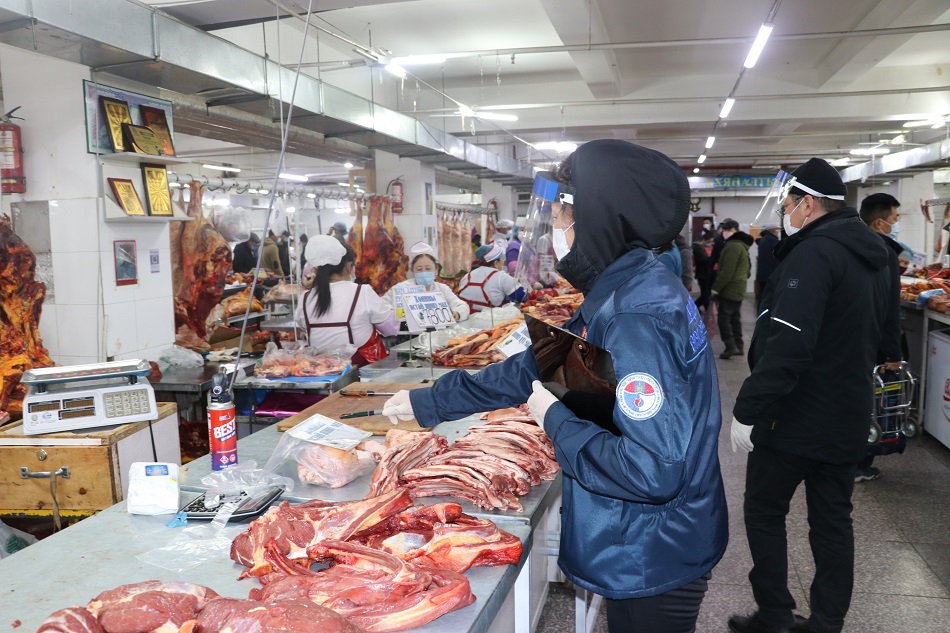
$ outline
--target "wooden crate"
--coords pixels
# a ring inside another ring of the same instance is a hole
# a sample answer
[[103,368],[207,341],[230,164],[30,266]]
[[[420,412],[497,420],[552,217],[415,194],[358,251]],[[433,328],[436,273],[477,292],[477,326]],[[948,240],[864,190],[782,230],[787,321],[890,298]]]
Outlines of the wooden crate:
[[129,465],[136,461],[153,461],[152,440],[153,434],[159,461],[181,463],[178,436],[177,407],[170,403],[158,403],[158,417],[152,423],[152,435],[146,421],[82,432],[65,432],[40,435],[24,435],[21,424],[9,425],[0,431],[0,514],[30,514],[52,512],[50,478],[21,479],[20,468],[26,466],[31,472],[54,471],[63,466],[69,466],[69,479],[57,478],[56,497],[61,511],[89,513],[107,508],[123,499],[126,491]]

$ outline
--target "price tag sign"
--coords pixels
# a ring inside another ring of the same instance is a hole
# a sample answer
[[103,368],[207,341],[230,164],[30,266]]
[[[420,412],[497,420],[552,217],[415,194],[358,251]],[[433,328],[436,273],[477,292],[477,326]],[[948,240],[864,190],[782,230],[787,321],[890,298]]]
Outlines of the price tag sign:
[[425,288],[420,285],[412,285],[414,286],[393,287],[395,314],[398,320],[402,321],[406,321],[405,310],[405,305],[404,296],[411,294],[418,294],[426,292]]
[[302,423],[287,431],[288,435],[301,440],[344,450],[350,450],[373,434],[360,430],[319,414],[315,414]]
[[425,293],[408,294],[403,297],[407,325],[411,333],[418,333],[432,328],[437,329],[442,329],[453,324],[454,320],[451,309],[441,292],[427,292]]
[[506,356],[506,358],[524,352],[527,348],[531,346],[531,341],[526,324],[522,324],[519,328],[515,330],[512,334],[505,338],[502,342],[496,349]]

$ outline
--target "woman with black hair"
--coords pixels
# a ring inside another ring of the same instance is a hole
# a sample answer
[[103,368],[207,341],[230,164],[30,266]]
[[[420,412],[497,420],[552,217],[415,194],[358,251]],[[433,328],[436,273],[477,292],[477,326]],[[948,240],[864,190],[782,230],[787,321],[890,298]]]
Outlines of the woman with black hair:
[[380,336],[392,336],[398,332],[398,326],[391,306],[382,300],[370,287],[355,283],[356,253],[331,236],[316,236],[307,243],[306,259],[316,270],[312,287],[304,296],[297,309],[296,318],[297,325],[306,332],[309,346],[321,351],[354,344],[358,349],[351,362],[358,367],[386,358],[387,352]]

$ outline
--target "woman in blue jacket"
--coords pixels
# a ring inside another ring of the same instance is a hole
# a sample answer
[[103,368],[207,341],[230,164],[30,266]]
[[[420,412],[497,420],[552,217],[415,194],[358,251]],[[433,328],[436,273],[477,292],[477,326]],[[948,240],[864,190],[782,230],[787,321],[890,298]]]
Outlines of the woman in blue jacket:
[[602,399],[559,389],[560,399],[539,382],[535,358],[530,350],[473,375],[460,371],[445,375],[430,388],[398,393],[386,403],[383,413],[429,426],[475,413],[526,402],[552,441],[564,475],[559,566],[573,583],[606,597],[609,632],[689,633],[693,630],[711,571],[724,553],[727,541],[727,512],[717,453],[721,418],[717,374],[702,320],[679,279],[657,261],[651,249],[671,242],[687,220],[690,194],[688,182],[678,166],[663,154],[622,141],[602,140],[584,144],[562,164],[556,177],[569,194],[552,206],[557,270],[586,296],[582,306],[565,327],[611,353],[618,385],[606,406]]

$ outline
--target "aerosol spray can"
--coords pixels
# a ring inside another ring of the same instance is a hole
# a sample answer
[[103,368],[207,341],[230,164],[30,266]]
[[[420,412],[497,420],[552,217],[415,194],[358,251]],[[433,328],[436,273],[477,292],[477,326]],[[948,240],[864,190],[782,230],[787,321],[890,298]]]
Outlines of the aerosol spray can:
[[221,470],[236,465],[238,461],[237,455],[236,412],[235,407],[228,389],[228,378],[226,370],[222,367],[220,372],[214,375],[212,379],[212,387],[209,395],[208,416],[210,455],[213,470]]

